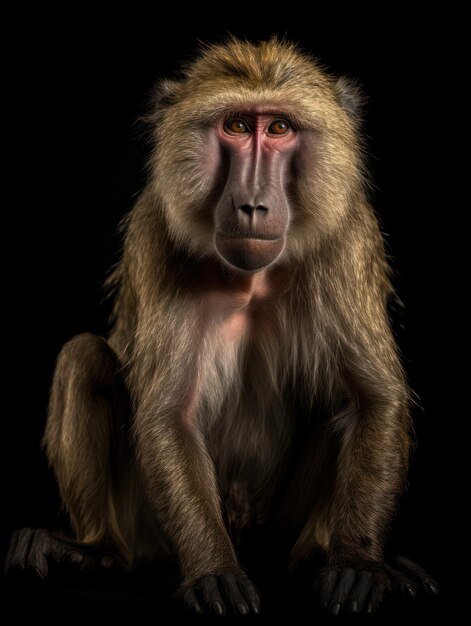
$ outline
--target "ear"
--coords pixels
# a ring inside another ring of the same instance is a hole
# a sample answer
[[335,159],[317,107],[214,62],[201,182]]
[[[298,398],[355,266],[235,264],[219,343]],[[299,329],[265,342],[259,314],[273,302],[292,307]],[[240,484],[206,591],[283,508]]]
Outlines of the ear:
[[362,109],[366,102],[366,99],[358,83],[354,80],[344,76],[337,79],[336,84],[336,89],[338,100],[342,107],[348,114],[351,117],[355,119],[360,119],[362,114]]
[[153,125],[160,120],[166,109],[175,103],[181,86],[180,82],[176,80],[169,80],[165,79],[158,82],[154,87],[150,95],[148,103],[148,111],[138,118],[143,123]]
[[181,86],[180,82],[176,80],[172,80],[164,79],[156,85],[152,98],[154,106],[163,107],[170,106],[174,104]]

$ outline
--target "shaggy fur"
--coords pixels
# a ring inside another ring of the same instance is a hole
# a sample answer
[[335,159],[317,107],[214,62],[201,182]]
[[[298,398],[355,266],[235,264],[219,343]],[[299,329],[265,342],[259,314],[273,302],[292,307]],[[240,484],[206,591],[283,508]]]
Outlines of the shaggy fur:
[[[77,337],[64,347],[55,373],[45,443],[78,539],[85,542],[113,541],[127,560],[168,552],[177,555],[186,587],[206,575],[240,571],[232,540],[243,528],[270,520],[298,535],[290,556],[293,566],[321,547],[330,564],[381,561],[385,534],[405,477],[409,447],[408,392],[388,321],[387,301],[391,291],[382,238],[374,212],[367,202],[358,128],[357,91],[348,81],[331,78],[317,63],[290,44],[274,40],[256,45],[232,39],[228,44],[209,47],[174,80],[159,84],[147,120],[152,130],[154,144],[147,185],[125,223],[124,257],[110,280],[116,291],[113,325],[108,341],[88,335]],[[282,258],[245,284],[223,267],[214,250],[214,207],[222,186],[207,151],[208,129],[226,117],[260,102],[283,110],[303,137],[306,165],[288,192],[292,209]],[[128,417],[132,437],[125,436]]]

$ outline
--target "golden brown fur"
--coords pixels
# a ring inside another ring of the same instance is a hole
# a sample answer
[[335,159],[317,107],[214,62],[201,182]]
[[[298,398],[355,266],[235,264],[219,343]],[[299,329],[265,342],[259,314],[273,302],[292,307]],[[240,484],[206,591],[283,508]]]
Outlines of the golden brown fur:
[[[187,585],[208,573],[241,572],[227,528],[235,536],[243,527],[270,520],[299,534],[290,556],[293,565],[321,546],[332,563],[381,559],[385,532],[406,473],[409,445],[408,392],[388,321],[387,302],[391,290],[381,234],[373,211],[367,202],[354,98],[347,83],[334,79],[293,45],[274,40],[256,45],[231,39],[228,44],[210,47],[185,69],[180,80],[160,83],[147,119],[153,132],[154,148],[149,165],[149,182],[125,223],[124,255],[111,280],[116,290],[113,329],[107,342],[90,336],[77,337],[64,347],[57,366],[45,443],[77,536],[82,541],[113,540],[128,559],[168,549],[177,555]],[[283,110],[302,129],[305,166],[288,192],[292,206],[285,250],[276,264],[249,276],[233,274],[221,264],[214,250],[213,209],[218,194],[217,169],[208,154],[205,130],[227,113],[262,103]],[[116,397],[116,384],[126,388],[131,403],[132,444],[116,445],[123,433],[122,401]]]

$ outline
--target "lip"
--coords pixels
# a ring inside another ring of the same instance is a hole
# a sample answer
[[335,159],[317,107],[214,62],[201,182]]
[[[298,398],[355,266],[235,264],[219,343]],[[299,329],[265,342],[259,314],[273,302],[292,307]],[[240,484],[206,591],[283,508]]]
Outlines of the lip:
[[277,241],[284,238],[284,236],[265,234],[267,233],[241,233],[231,234],[225,233],[221,231],[217,231],[217,235],[224,238],[234,240],[242,240],[269,241]]
[[275,261],[284,249],[285,241],[284,236],[280,237],[258,233],[250,233],[251,236],[239,236],[242,234],[237,232],[238,236],[228,236],[218,231],[215,238],[215,247],[224,260],[232,266],[245,271],[254,271],[266,267]]

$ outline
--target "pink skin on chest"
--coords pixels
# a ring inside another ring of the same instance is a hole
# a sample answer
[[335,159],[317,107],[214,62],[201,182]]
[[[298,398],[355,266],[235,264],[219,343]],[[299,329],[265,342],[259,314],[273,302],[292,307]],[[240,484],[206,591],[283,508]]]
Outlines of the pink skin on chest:
[[277,298],[286,283],[285,273],[279,268],[273,268],[252,273],[245,273],[223,270],[218,262],[210,260],[200,261],[198,269],[197,291],[201,293],[204,303],[202,313],[204,320],[215,327],[218,340],[231,343],[239,341],[250,331],[256,309],[261,306],[269,306],[268,302]]

